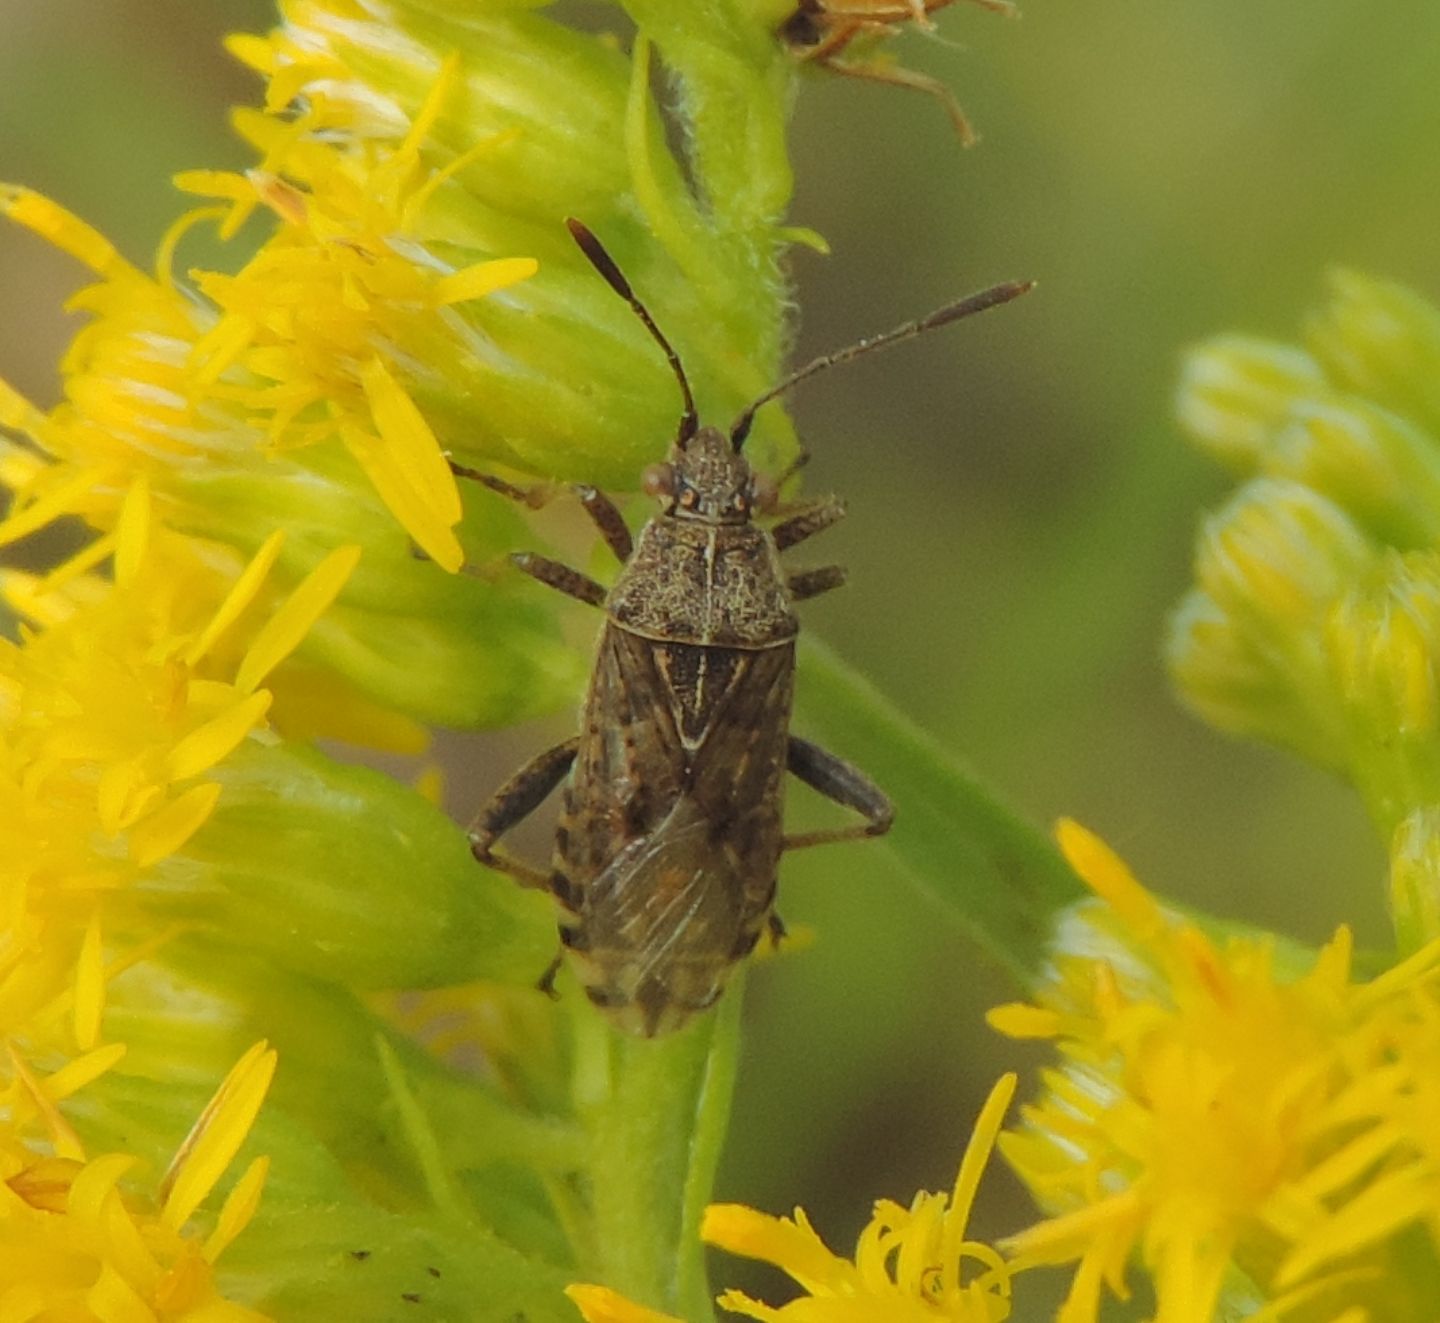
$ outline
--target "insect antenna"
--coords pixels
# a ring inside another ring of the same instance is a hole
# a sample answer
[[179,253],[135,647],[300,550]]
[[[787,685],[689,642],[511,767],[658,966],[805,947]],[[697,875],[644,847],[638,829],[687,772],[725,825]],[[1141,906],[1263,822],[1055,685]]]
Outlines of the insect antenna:
[[960,319],[1008,302],[1033,288],[1035,281],[1003,283],[948,304],[924,317],[906,323],[882,335],[864,339],[850,346],[821,356],[802,367],[765,392],[741,413],[731,428],[730,436],[734,448],[738,453],[747,438],[756,413],[765,404],[816,373],[866,354],[912,338]]
[[684,408],[677,435],[677,444],[683,447],[698,429],[698,413],[692,392],[678,355],[637,296],[618,266],[592,231],[576,218],[567,218],[565,223],[571,235],[586,257],[615,292],[630,306],[663,350],[680,386],[684,402]]

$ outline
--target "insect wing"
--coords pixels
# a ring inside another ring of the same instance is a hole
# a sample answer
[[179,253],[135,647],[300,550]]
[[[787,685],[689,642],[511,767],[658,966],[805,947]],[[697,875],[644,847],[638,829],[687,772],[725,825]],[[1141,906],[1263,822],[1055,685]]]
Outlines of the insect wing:
[[574,963],[592,998],[624,1022],[632,1006],[642,1033],[667,1028],[714,1000],[734,962],[753,948],[773,898],[781,841],[780,812],[793,667],[792,646],[750,651],[656,642],[608,624],[602,636],[574,778],[569,789],[557,863],[574,917],[566,920]]

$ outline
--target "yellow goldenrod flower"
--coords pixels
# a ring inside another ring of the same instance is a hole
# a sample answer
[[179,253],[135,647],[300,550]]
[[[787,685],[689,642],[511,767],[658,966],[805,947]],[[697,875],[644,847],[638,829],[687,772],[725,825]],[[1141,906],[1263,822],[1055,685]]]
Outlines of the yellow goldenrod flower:
[[[438,308],[370,297],[359,312],[344,300],[338,268],[352,262],[364,273],[385,267],[350,243],[309,234],[303,243],[284,228],[232,282],[254,275],[274,316],[241,336],[242,321],[182,288],[168,273],[168,249],[161,252],[162,275],[153,279],[124,261],[102,237],[58,206],[27,190],[0,190],[0,209],[87,263],[102,279],[74,301],[95,319],[76,339],[63,364],[67,399],[47,416],[0,382],[0,424],[24,433],[49,458],[0,441],[0,480],[16,494],[10,513],[0,524],[0,546],[75,513],[109,536],[134,477],[149,481],[158,517],[171,529],[206,541],[195,555],[214,562],[221,541],[248,560],[277,529],[294,533],[275,564],[275,579],[294,585],[339,545],[364,546],[365,565],[305,647],[306,667],[292,667],[276,695],[296,734],[337,736],[412,753],[427,737],[404,713],[461,724],[517,714],[548,700],[574,668],[549,622],[513,583],[451,578],[413,557],[409,536],[453,569],[461,557],[453,527],[463,516],[453,480],[430,426],[385,359],[423,357],[427,347],[387,337],[381,322],[397,307],[422,326],[440,320]],[[487,519],[466,521],[469,554],[481,562],[518,540],[519,519],[497,498],[484,493]],[[347,317],[356,340],[343,355],[334,343],[300,344],[296,336]],[[289,261],[316,268],[315,284],[302,290],[275,269]],[[418,281],[443,279],[426,263],[406,258]],[[102,536],[89,553],[96,564],[110,548]],[[217,574],[215,607],[230,586]],[[328,362],[325,396],[315,374]]]
[[[215,1262],[254,1217],[269,1161],[258,1157],[248,1165],[202,1234],[186,1228],[224,1176],[249,1133],[274,1072],[276,1055],[262,1041],[243,1054],[181,1145],[158,1188],[135,1182],[137,1158],[122,1151],[88,1159],[55,1104],[96,1073],[81,1060],[48,1078],[33,1075],[11,1048],[10,1105],[0,1117],[0,1316],[10,1319],[137,1320],[212,1323],[262,1323],[267,1316],[225,1297],[216,1279]],[[40,1122],[41,1137],[22,1139],[26,1103]]]
[[[170,227],[150,274],[58,205],[22,187],[0,187],[0,212],[77,258],[95,277],[73,303],[88,319],[62,364],[64,401],[46,410],[0,384],[0,479],[11,494],[0,545],[78,515],[94,539],[61,567],[0,583],[22,637],[0,646],[0,1027],[15,1061],[6,1089],[19,1192],[32,1211],[70,1209],[81,1189],[118,1245],[60,1317],[235,1319],[227,1295],[281,1318],[406,1317],[562,1319],[565,1282],[591,1274],[676,1303],[702,1298],[697,1196],[711,1178],[737,1029],[733,1004],[663,1044],[621,1043],[569,998],[556,1010],[532,987],[556,948],[550,901],[477,870],[461,830],[408,787],[298,743],[325,734],[417,752],[430,725],[508,721],[572,693],[578,680],[554,600],[506,566],[503,553],[535,542],[519,510],[492,491],[457,486],[446,454],[519,480],[597,481],[625,492],[672,441],[681,401],[664,354],[571,243],[563,218],[579,214],[602,236],[681,354],[706,418],[724,424],[774,382],[786,330],[787,291],[780,267],[791,174],[782,148],[790,67],[772,32],[735,0],[687,9],[636,0],[634,48],[554,23],[528,3],[456,7],[425,0],[283,0],[278,30],[231,44],[267,81],[263,109],[235,116],[258,158],[248,172],[189,171],[177,182],[205,201]],[[223,1291],[207,1266],[254,1208],[259,1176],[244,1177],[209,1237],[184,1235],[260,1105],[255,1077],[233,1083],[148,1204],[127,1163],[153,1165],[221,1060],[261,1035],[279,1044],[288,1065],[261,1123],[279,1178],[226,1259]],[[451,1003],[475,1013],[474,979],[521,1007],[457,1069],[370,1010],[406,987],[425,1022]],[[955,1266],[972,1252],[938,1204],[889,1217],[891,1239],[939,1248]],[[749,453],[768,472],[782,471],[795,443],[779,406],[765,409]],[[225,270],[185,270],[186,235],[205,222],[237,245]],[[556,1050],[532,1073],[536,1034],[517,1047],[514,1022],[540,1020]],[[49,1296],[3,1293],[0,1315],[48,1317]],[[657,56],[678,99],[666,125],[651,101]],[[0,1260],[25,1238],[0,1231]],[[683,159],[667,145],[685,122]]]
[[1421,1110],[1439,1095],[1440,944],[1366,984],[1352,979],[1350,934],[1342,928],[1303,974],[1281,969],[1273,939],[1233,937],[1221,945],[1161,908],[1102,843],[1073,823],[1061,823],[1059,840],[1072,865],[1105,905],[1066,940],[1037,1005],[999,1007],[991,1022],[1013,1037],[1055,1039],[1066,1064],[1045,1074],[1046,1095],[1023,1111],[1024,1126],[1000,1139],[1002,1150],[1052,1216],[1008,1242],[1020,1265],[1076,1263],[1061,1323],[1094,1323],[1104,1291],[1125,1298],[1127,1263],[1137,1254],[1155,1284],[1157,1323],[1207,1323],[1242,1275],[1267,1302],[1266,1318],[1331,1319],[1350,1307],[1396,1323],[1432,1317],[1427,1282],[1440,1261],[1440,1152]]
[[[711,1204],[700,1227],[703,1240],[716,1247],[781,1267],[806,1294],[782,1307],[769,1306],[733,1289],[717,1297],[722,1308],[767,1323],[934,1323],[998,1323],[1011,1315],[1011,1270],[994,1248],[965,1236],[974,1197],[1015,1088],[1016,1076],[1006,1075],[997,1083],[978,1117],[950,1195],[918,1193],[908,1208],[888,1200],[876,1201],[870,1224],[861,1232],[853,1260],[841,1258],[824,1245],[801,1208],[790,1218],[776,1218],[741,1205]],[[565,1290],[588,1323],[682,1323],[671,1316],[634,1303],[610,1288],[576,1283]]]
[[1010,1269],[992,1247],[966,1237],[972,1202],[1016,1084],[1014,1075],[1006,1075],[996,1084],[975,1124],[951,1195],[918,1193],[908,1208],[888,1200],[877,1201],[870,1224],[861,1232],[853,1260],[843,1259],[825,1247],[800,1208],[791,1219],[773,1217],[739,1205],[711,1205],[702,1224],[702,1237],[709,1243],[733,1253],[774,1264],[792,1277],[807,1294],[785,1306],[771,1307],[731,1289],[718,1298],[723,1308],[763,1321],[796,1320],[800,1323],[900,1323],[950,1319],[954,1323],[996,1323],[1010,1316]]
[[[262,685],[338,592],[357,559],[353,548],[333,552],[270,618],[249,627],[246,643],[217,667],[212,659],[262,586],[282,539],[276,534],[237,579],[216,612],[201,616],[196,607],[219,596],[214,588],[191,591],[214,570],[188,560],[189,544],[153,527],[150,498],[143,480],[132,487],[113,536],[96,545],[114,555],[113,588],[79,575],[95,548],[42,580],[10,571],[3,580],[8,597],[38,630],[20,646],[0,640],[0,873],[7,883],[7,940],[0,961],[0,1034],[21,1033],[42,1011],[51,1032],[66,1023],[81,1049],[96,1043],[104,995],[103,952],[119,933],[140,941],[151,921],[137,918],[148,873],[184,847],[212,814],[221,790],[212,770],[262,728],[271,695]],[[64,1016],[55,1000],[68,987]]]

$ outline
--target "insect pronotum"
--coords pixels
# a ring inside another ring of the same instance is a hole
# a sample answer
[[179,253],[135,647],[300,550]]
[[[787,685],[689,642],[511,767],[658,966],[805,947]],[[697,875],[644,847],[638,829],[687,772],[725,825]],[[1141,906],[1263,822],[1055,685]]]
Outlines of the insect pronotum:
[[[580,501],[623,568],[610,590],[576,569],[528,552],[511,557],[520,570],[605,612],[579,734],[539,755],[511,778],[478,814],[470,838],[477,860],[551,893],[558,905],[560,942],[588,998],[620,1028],[646,1037],[672,1030],[716,1001],[733,966],[753,949],[764,930],[784,931],[773,909],[779,858],[786,849],[883,834],[893,821],[891,801],[856,768],[789,731],[798,624],[793,605],[842,584],[845,572],[836,565],[787,573],[779,554],[840,520],[845,507],[833,496],[791,509],[767,530],[751,517],[777,511],[779,483],[752,472],[742,448],[758,408],[820,370],[1008,301],[1031,287],[1023,282],[998,285],[882,335],[814,360],[773,387],[742,411],[728,431],[702,425],[680,359],[600,242],[577,220],[568,227],[584,254],[659,343],[680,387],[684,407],[669,459],[646,470],[642,485],[662,506],[634,540],[616,505],[594,487],[576,487]],[[496,851],[498,839],[565,782],[552,866],[547,870]],[[782,828],[783,782],[788,772],[860,817],[853,824],[787,837]],[[526,495],[498,479],[455,465],[456,471],[515,498]]]

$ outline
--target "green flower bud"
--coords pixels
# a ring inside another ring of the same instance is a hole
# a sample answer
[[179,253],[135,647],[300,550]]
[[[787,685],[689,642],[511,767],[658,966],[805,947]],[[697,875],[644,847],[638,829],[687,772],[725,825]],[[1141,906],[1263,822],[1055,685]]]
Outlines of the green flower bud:
[[[632,62],[608,43],[516,7],[465,8],[398,0],[358,13],[342,0],[294,0],[282,7],[286,22],[268,38],[235,41],[236,53],[269,76],[268,116],[241,119],[242,128],[266,153],[264,167],[299,187],[308,207],[341,206],[361,177],[376,148],[401,153],[423,123],[418,155],[433,172],[403,209],[406,239],[463,268],[479,255],[519,252],[539,260],[539,273],[494,296],[450,303],[396,364],[397,378],[425,412],[440,442],[469,464],[501,464],[534,474],[635,490],[642,466],[663,458],[680,413],[680,394],[658,345],[579,253],[560,221],[576,215],[599,235],[682,358],[704,415],[725,424],[776,378],[786,293],[778,265],[790,178],[783,150],[778,88],[789,69],[772,34],[753,16],[687,13],[682,23],[637,5],[642,35]],[[647,31],[652,21],[686,99],[722,87],[728,100],[703,117],[687,102],[699,136],[691,166],[710,211],[698,206],[649,103]],[[764,411],[754,445],[761,462],[773,466],[794,441],[778,409]],[[302,105],[304,131],[281,137],[273,119],[291,101]],[[728,167],[738,150],[751,154],[739,199]],[[717,60],[736,72],[728,82],[713,75]]]
[[[578,1142],[566,1122],[525,1110],[503,1092],[484,1069],[466,1075],[448,1067],[395,1030],[347,990],[297,975],[212,939],[190,935],[173,940],[162,949],[157,960],[128,972],[114,987],[106,1025],[127,1048],[122,1064],[98,1085],[83,1120],[86,1139],[99,1146],[114,1142],[106,1107],[128,1116],[130,1094],[112,1096],[108,1089],[134,1088],[136,1080],[166,1079],[186,1096],[147,1103],[147,1115],[173,1119],[206,1093],[243,1045],[262,1037],[273,1045],[282,1061],[271,1093],[272,1105],[323,1146],[325,1154],[363,1191],[402,1191],[416,1182],[416,1161],[395,1106],[389,1102],[392,1070],[403,1072],[405,1090],[430,1123],[439,1157],[450,1172],[480,1174],[495,1166],[517,1163],[562,1176],[578,1163]],[[508,1216],[506,1196],[479,1200],[476,1212],[494,1220]],[[167,1120],[152,1127],[157,1145],[171,1144]],[[472,1004],[483,1004],[480,992],[470,993]]]
[[1329,375],[1341,387],[1361,394],[1435,432],[1440,432],[1440,309],[1402,286],[1341,269],[1330,276],[1332,300],[1329,306],[1306,321],[1306,341]]
[[1430,545],[1440,538],[1440,449],[1435,438],[1403,419],[1364,400],[1336,398],[1332,401],[1298,401],[1293,404],[1289,423],[1279,431],[1262,467],[1268,473],[1300,482],[1334,501],[1378,540],[1402,547]]
[[1388,554],[1375,574],[1363,577],[1338,603],[1328,623],[1327,648],[1336,696],[1351,721],[1349,774],[1364,794],[1381,828],[1392,827],[1410,806],[1440,797],[1440,702],[1434,663],[1440,652],[1440,553]]
[[1262,478],[1245,486],[1222,511],[1206,520],[1196,558],[1197,591],[1187,598],[1172,623],[1166,659],[1183,696],[1196,710],[1222,728],[1282,742],[1329,766],[1344,766],[1347,746],[1325,651],[1326,623],[1331,610],[1354,578],[1375,560],[1372,547],[1343,511],[1303,486]]
[[1221,336],[1190,351],[1184,358],[1176,408],[1180,423],[1202,449],[1244,477],[1259,470],[1280,428],[1287,422],[1296,399],[1323,397],[1327,390],[1321,368],[1311,357],[1296,348],[1242,336]]
[[[301,747],[246,745],[213,771],[222,788],[217,809],[181,852],[156,866],[151,901],[166,920],[198,923],[291,970],[358,988],[430,987],[485,977],[529,985],[542,974],[554,953],[555,939],[549,899],[479,869],[455,825],[418,794],[369,769],[342,765]],[[204,887],[194,885],[196,870],[203,870]]]
[[1428,806],[1413,811],[1396,827],[1390,843],[1390,907],[1399,949],[1405,955],[1415,952],[1440,936],[1440,808]]

